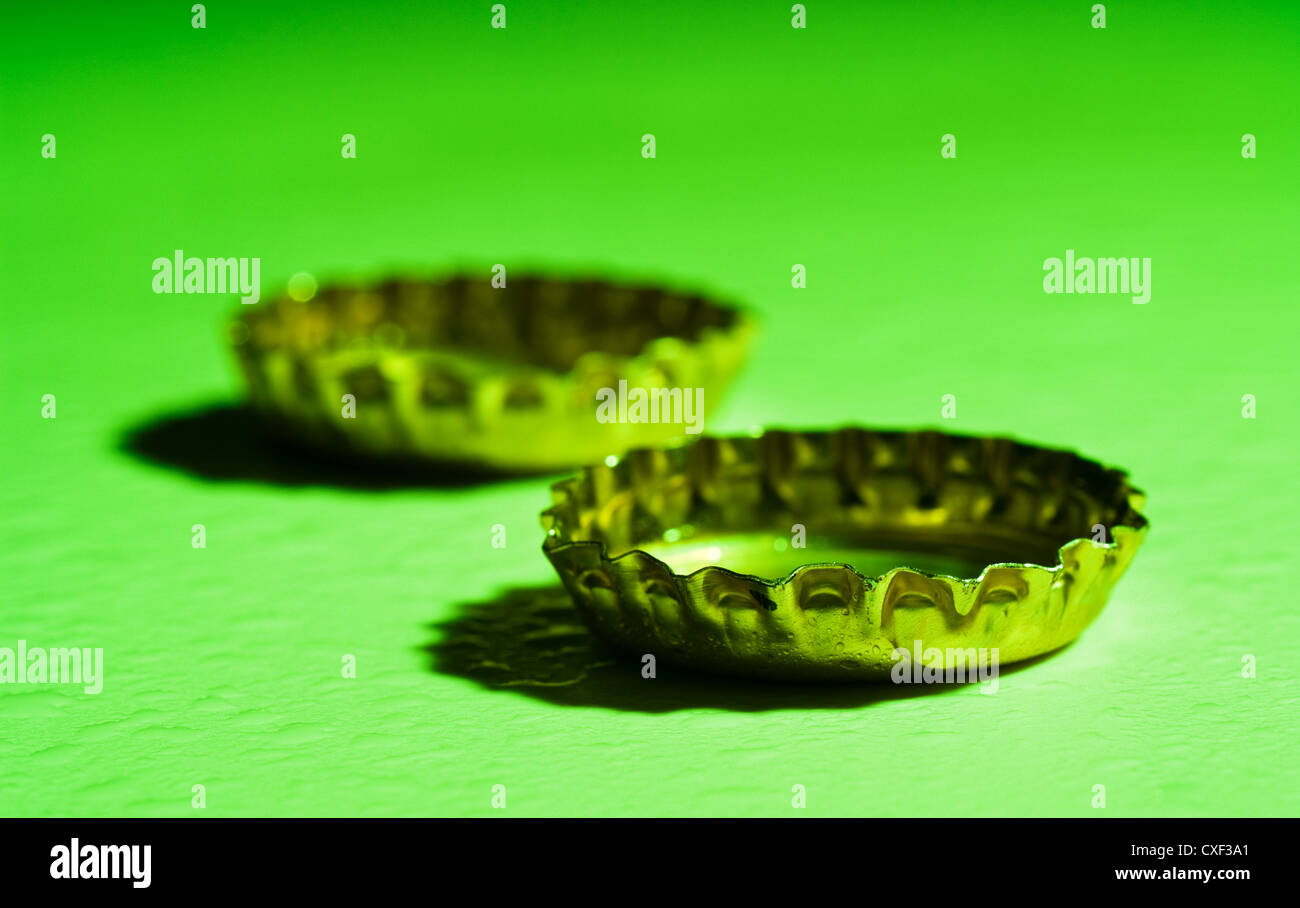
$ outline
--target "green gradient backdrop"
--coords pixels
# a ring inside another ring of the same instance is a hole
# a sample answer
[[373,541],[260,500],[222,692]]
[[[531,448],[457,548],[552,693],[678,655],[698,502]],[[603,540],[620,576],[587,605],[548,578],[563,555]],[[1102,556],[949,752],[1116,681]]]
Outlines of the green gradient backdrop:
[[[0,645],[103,646],[107,668],[103,694],[53,686],[0,688],[0,815],[191,815],[191,785],[207,786],[207,815],[489,815],[490,786],[506,784],[510,814],[1220,815],[1298,813],[1296,640],[1297,240],[1300,236],[1300,10],[1293,5],[1108,3],[1108,29],[1090,29],[1090,3],[860,5],[810,2],[807,30],[790,29],[789,2],[634,5],[510,2],[506,31],[488,28],[490,2],[344,7],[209,2],[207,30],[192,30],[188,3],[7,10],[0,45],[3,495],[0,500]],[[710,430],[777,424],[937,425],[942,394],[957,395],[956,431],[1005,433],[1078,450],[1127,469],[1148,493],[1152,535],[1100,618],[1071,649],[1003,678],[997,697],[966,689],[906,698],[661,677],[643,705],[607,695],[636,665],[605,671],[568,704],[431,670],[431,626],[516,589],[550,584],[536,520],[550,480],[383,491],[247,480],[215,482],[122,451],[123,434],[238,394],[220,334],[232,297],[153,295],[150,261],[179,247],[195,255],[261,256],[264,296],[295,272],[372,274],[391,266],[533,263],[670,279],[735,295],[764,317],[764,338]],[[1041,263],[1065,251],[1153,258],[1153,299],[1043,294]],[[340,654],[358,655],[359,679],[339,678]],[[57,394],[58,420],[40,419],[41,395]],[[939,137],[957,135],[959,158],[940,159]],[[340,158],[340,135],[357,135],[358,159]],[[1240,157],[1242,133],[1258,136],[1258,160]],[[794,262],[808,265],[808,289],[790,289]],[[190,548],[191,524],[207,525],[208,549]],[[794,783],[808,788],[807,811],[789,808]],[[494,523],[509,527],[506,550],[488,545]],[[658,136],[658,159],[641,159],[644,132]],[[1241,418],[1242,394],[1257,395],[1258,419]],[[1239,677],[1244,653],[1258,657],[1257,679]],[[40,157],[45,132],[57,135],[58,158]],[[1089,807],[1096,783],[1109,791],[1106,811]]]

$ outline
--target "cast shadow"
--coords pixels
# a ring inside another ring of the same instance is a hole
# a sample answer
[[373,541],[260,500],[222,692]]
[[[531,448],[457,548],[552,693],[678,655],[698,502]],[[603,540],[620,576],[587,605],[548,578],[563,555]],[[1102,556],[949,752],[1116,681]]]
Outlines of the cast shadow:
[[119,450],[139,460],[210,482],[256,482],[284,486],[326,486],[374,492],[422,488],[463,488],[504,480],[522,478],[522,474],[492,472],[467,466],[447,466],[392,460],[370,460],[357,457],[330,456],[298,444],[278,433],[251,409],[236,404],[218,403],[186,411],[166,414],[128,428],[119,439]]
[[[643,678],[638,657],[610,650],[586,629],[562,585],[510,589],[493,601],[459,604],[450,620],[429,625],[439,638],[422,648],[430,657],[434,672],[466,678],[490,689],[510,691],[565,706],[593,706],[658,714],[681,709],[710,708],[749,712],[783,709],[821,709],[850,708],[920,696],[952,695],[972,685],[865,683],[826,684],[783,682],[715,676],[684,669],[659,660],[654,680]],[[1000,669],[999,678],[1027,668],[1046,656]]]

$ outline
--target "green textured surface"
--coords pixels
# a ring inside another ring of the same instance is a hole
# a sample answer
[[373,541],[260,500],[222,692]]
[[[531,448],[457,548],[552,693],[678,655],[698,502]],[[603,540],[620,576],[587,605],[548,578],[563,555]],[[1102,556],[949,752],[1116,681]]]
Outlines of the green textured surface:
[[[998,11],[953,4],[853,12],[849,4],[811,3],[807,31],[790,29],[788,3],[622,9],[600,4],[509,3],[509,29],[488,29],[489,5],[283,8],[210,3],[207,30],[191,30],[187,3],[9,11],[0,42],[3,495],[0,499],[0,645],[102,646],[107,676],[98,697],[65,687],[0,687],[0,815],[488,815],[491,785],[507,785],[509,814],[1183,815],[1298,814],[1297,790],[1296,387],[1300,12],[1291,3],[1247,10],[1218,4],[1110,4],[1107,30],[1090,29],[1088,4],[1030,4]],[[537,264],[666,277],[737,295],[764,316],[764,338],[710,431],[852,422],[1001,433],[1072,448],[1127,469],[1149,495],[1150,537],[1097,622],[1068,650],[1003,677],[998,694],[797,687],[680,677],[670,668],[643,682],[635,662],[601,667],[573,687],[500,686],[503,680],[575,671],[587,644],[552,598],[535,515],[548,502],[547,479],[425,488],[301,465],[241,434],[233,370],[220,344],[230,297],[153,295],[149,262],[179,247],[199,256],[261,256],[264,295],[295,272],[372,274],[388,265]],[[1153,258],[1153,300],[1043,294],[1041,262],[1065,250]],[[511,669],[464,670],[482,646],[510,653]],[[552,666],[536,631],[559,626],[571,648]],[[939,158],[939,135],[958,135],[958,159]],[[358,135],[358,159],[339,158],[342,133]],[[1258,136],[1259,159],[1241,159],[1241,133]],[[958,419],[939,420],[941,395],[957,396]],[[808,265],[808,289],[790,289],[793,263]],[[41,395],[57,395],[58,419],[40,419]],[[339,677],[343,653],[358,656],[359,678]],[[640,157],[642,133],[658,136],[658,159]],[[58,158],[40,158],[43,133],[57,135]],[[790,809],[793,784],[807,786],[807,810]],[[427,649],[446,632],[452,642],[437,665]],[[190,547],[193,523],[207,525],[208,548]],[[207,810],[191,809],[192,785],[207,786]],[[1257,395],[1258,419],[1241,418],[1244,393]],[[1241,678],[1243,653],[1258,658],[1258,678]],[[1096,783],[1107,785],[1107,809],[1089,807]],[[507,548],[490,546],[492,525],[507,526]]]

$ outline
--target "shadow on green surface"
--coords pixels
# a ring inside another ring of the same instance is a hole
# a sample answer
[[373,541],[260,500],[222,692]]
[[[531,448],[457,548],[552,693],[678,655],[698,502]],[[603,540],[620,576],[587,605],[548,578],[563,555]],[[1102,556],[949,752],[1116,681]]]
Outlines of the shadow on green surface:
[[465,467],[327,456],[292,443],[273,431],[258,414],[243,406],[223,403],[165,415],[127,429],[119,443],[120,450],[138,459],[209,481],[257,482],[286,486],[328,486],[366,491],[385,491],[422,488],[461,488],[523,477],[517,475],[480,471]]
[[[435,672],[467,678],[493,690],[511,691],[565,706],[593,706],[652,713],[695,708],[713,708],[745,711],[860,707],[880,702],[954,693],[972,686],[960,684],[838,684],[786,683],[757,679],[741,679],[697,673],[660,661],[655,680],[643,679],[639,659],[608,649],[586,629],[562,585],[510,589],[493,601],[460,604],[451,620],[431,625],[440,638],[425,647]],[[1037,659],[1002,668],[998,675],[1005,676],[1035,664]]]

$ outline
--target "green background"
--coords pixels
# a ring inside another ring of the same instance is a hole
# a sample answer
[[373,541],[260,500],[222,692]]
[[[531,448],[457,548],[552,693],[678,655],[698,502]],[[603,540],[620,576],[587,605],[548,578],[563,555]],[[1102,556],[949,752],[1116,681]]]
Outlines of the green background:
[[[507,786],[507,815],[1297,815],[1297,792],[1296,389],[1300,8],[1216,3],[1109,3],[1107,29],[1090,28],[1090,3],[864,5],[812,2],[806,30],[792,30],[788,2],[641,4],[508,2],[508,29],[489,29],[490,4],[208,4],[206,30],[191,29],[189,3],[49,5],[7,13],[0,44],[3,495],[0,499],[0,644],[104,648],[104,692],[52,685],[0,688],[0,815],[491,815],[491,786]],[[1127,469],[1148,494],[1151,534],[1099,620],[1069,649],[1002,677],[999,693],[785,686],[685,676],[668,667],[642,682],[635,660],[595,669],[577,685],[538,688],[472,657],[476,649],[527,649],[552,626],[579,663],[588,644],[554,596],[537,521],[551,478],[477,484],[436,476],[421,482],[293,461],[248,432],[221,329],[235,298],[152,294],[150,262],[179,248],[198,256],[260,256],[264,299],[294,273],[378,275],[392,268],[507,265],[658,278],[742,299],[763,317],[761,342],[709,431],[764,425],[932,425],[1069,447]],[[1069,247],[1080,255],[1152,257],[1152,298],[1045,295],[1041,262]],[[341,134],[357,135],[357,160],[340,158]],[[958,158],[939,157],[942,134],[957,135]],[[808,266],[808,288],[790,288],[792,264]],[[342,654],[357,655],[358,679],[341,678]],[[40,418],[43,394],[57,395],[57,420]],[[956,395],[957,419],[940,420],[942,395]],[[1258,136],[1258,159],[1240,156],[1245,132]],[[191,548],[192,524],[206,524],[208,548]],[[42,134],[57,136],[57,159],[40,157]],[[807,810],[791,809],[792,785],[807,787]],[[645,132],[656,134],[658,158],[640,156]],[[190,807],[194,784],[207,786],[206,810]],[[1258,419],[1241,417],[1245,393],[1257,396]],[[1243,654],[1258,658],[1258,677],[1241,677]],[[490,546],[492,525],[507,526],[507,547]],[[1107,808],[1092,809],[1093,785],[1106,785]]]

